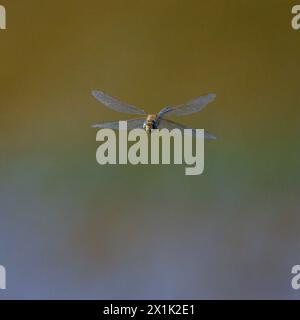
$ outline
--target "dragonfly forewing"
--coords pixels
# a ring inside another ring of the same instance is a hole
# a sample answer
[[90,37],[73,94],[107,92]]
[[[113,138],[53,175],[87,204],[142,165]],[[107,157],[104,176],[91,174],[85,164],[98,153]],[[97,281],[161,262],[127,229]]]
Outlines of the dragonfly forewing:
[[214,100],[217,94],[211,93],[206,95],[199,97],[184,104],[176,106],[170,106],[163,109],[161,110],[167,115],[174,115],[179,116],[188,115],[199,112],[203,110],[205,106]]
[[92,94],[94,97],[108,108],[115,111],[130,114],[146,115],[145,111],[137,107],[120,101],[115,98],[111,97],[103,92],[95,90],[94,91],[93,89]]

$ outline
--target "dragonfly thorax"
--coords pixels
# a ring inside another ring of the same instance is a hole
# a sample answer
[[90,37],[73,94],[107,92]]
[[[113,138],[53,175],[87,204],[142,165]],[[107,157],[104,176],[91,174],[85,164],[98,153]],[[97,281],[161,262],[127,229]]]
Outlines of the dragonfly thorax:
[[143,125],[143,127],[146,131],[148,133],[152,133],[150,132],[154,129],[157,129],[158,127],[157,115],[151,115],[153,114],[149,115],[148,115],[146,120]]

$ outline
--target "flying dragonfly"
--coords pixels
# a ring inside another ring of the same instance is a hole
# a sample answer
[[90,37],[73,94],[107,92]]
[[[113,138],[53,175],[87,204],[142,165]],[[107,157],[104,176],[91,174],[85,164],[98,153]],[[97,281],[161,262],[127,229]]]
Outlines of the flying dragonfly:
[[[92,95],[99,101],[108,108],[115,111],[123,113],[139,115],[143,115],[143,117],[127,120],[127,129],[143,128],[149,135],[153,129],[160,129],[165,128],[171,130],[176,128],[182,130],[191,129],[182,124],[174,122],[165,118],[165,116],[173,115],[176,116],[181,116],[188,115],[202,111],[204,107],[215,99],[216,95],[212,93],[202,96],[183,104],[176,106],[170,106],[164,107],[158,114],[149,114],[143,110],[137,107],[120,101],[100,91],[93,90]],[[112,122],[108,122],[92,125],[93,128],[102,128],[119,129],[119,121],[114,121]],[[207,139],[217,139],[214,135],[205,131],[204,136]],[[196,137],[196,129],[191,128],[193,137]]]

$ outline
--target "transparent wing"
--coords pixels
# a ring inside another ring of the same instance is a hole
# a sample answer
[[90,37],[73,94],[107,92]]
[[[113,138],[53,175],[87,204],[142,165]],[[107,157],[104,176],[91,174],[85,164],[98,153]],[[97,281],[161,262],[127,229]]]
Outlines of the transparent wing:
[[[143,118],[139,118],[137,119],[133,119],[127,120],[127,129],[129,130],[137,128],[143,128],[143,126],[145,119]],[[93,128],[106,128],[119,130],[119,121],[112,121],[114,122],[109,122],[92,125]]]
[[169,106],[163,109],[162,110],[163,115],[167,114],[168,115],[173,115],[180,116],[192,114],[201,111],[204,107],[215,99],[216,95],[216,94],[211,93],[204,96],[199,97],[184,104],[176,106],[170,107]]
[[134,114],[145,115],[146,113],[145,111],[138,108],[132,105],[119,101],[116,99],[100,91],[94,90],[93,89],[92,94],[98,101],[99,101],[107,107],[115,111],[130,114]]
[[[189,128],[183,125],[169,120],[163,119],[162,119],[159,121],[158,128],[159,129],[165,128],[171,130],[177,128],[183,131],[185,129],[192,129],[192,136],[195,137],[196,137],[196,129]],[[211,134],[206,131],[205,130],[204,137],[204,138],[212,140],[214,140],[217,138],[212,134]]]

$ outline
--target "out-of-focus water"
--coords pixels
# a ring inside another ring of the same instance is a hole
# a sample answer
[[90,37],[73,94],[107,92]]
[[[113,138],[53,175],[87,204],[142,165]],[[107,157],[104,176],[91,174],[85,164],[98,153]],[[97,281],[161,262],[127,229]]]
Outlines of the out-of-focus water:
[[[63,298],[99,299],[110,298],[194,298],[288,298],[299,299],[300,293],[291,289],[291,266],[300,263],[300,240],[299,107],[300,32],[291,28],[291,9],[295,1],[268,0],[262,1],[231,0],[189,1],[58,1],[2,1],[8,13],[7,30],[0,32],[0,142],[0,263],[7,269],[7,291],[0,291],[0,299]],[[96,162],[96,132],[89,126],[96,122],[130,118],[106,109],[89,95],[92,89],[98,89],[155,113],[164,105],[182,103],[207,92],[217,92],[217,100],[201,113],[180,119],[185,124],[213,132],[221,139],[205,144],[205,170],[202,176],[184,176],[184,166],[99,166]]]

